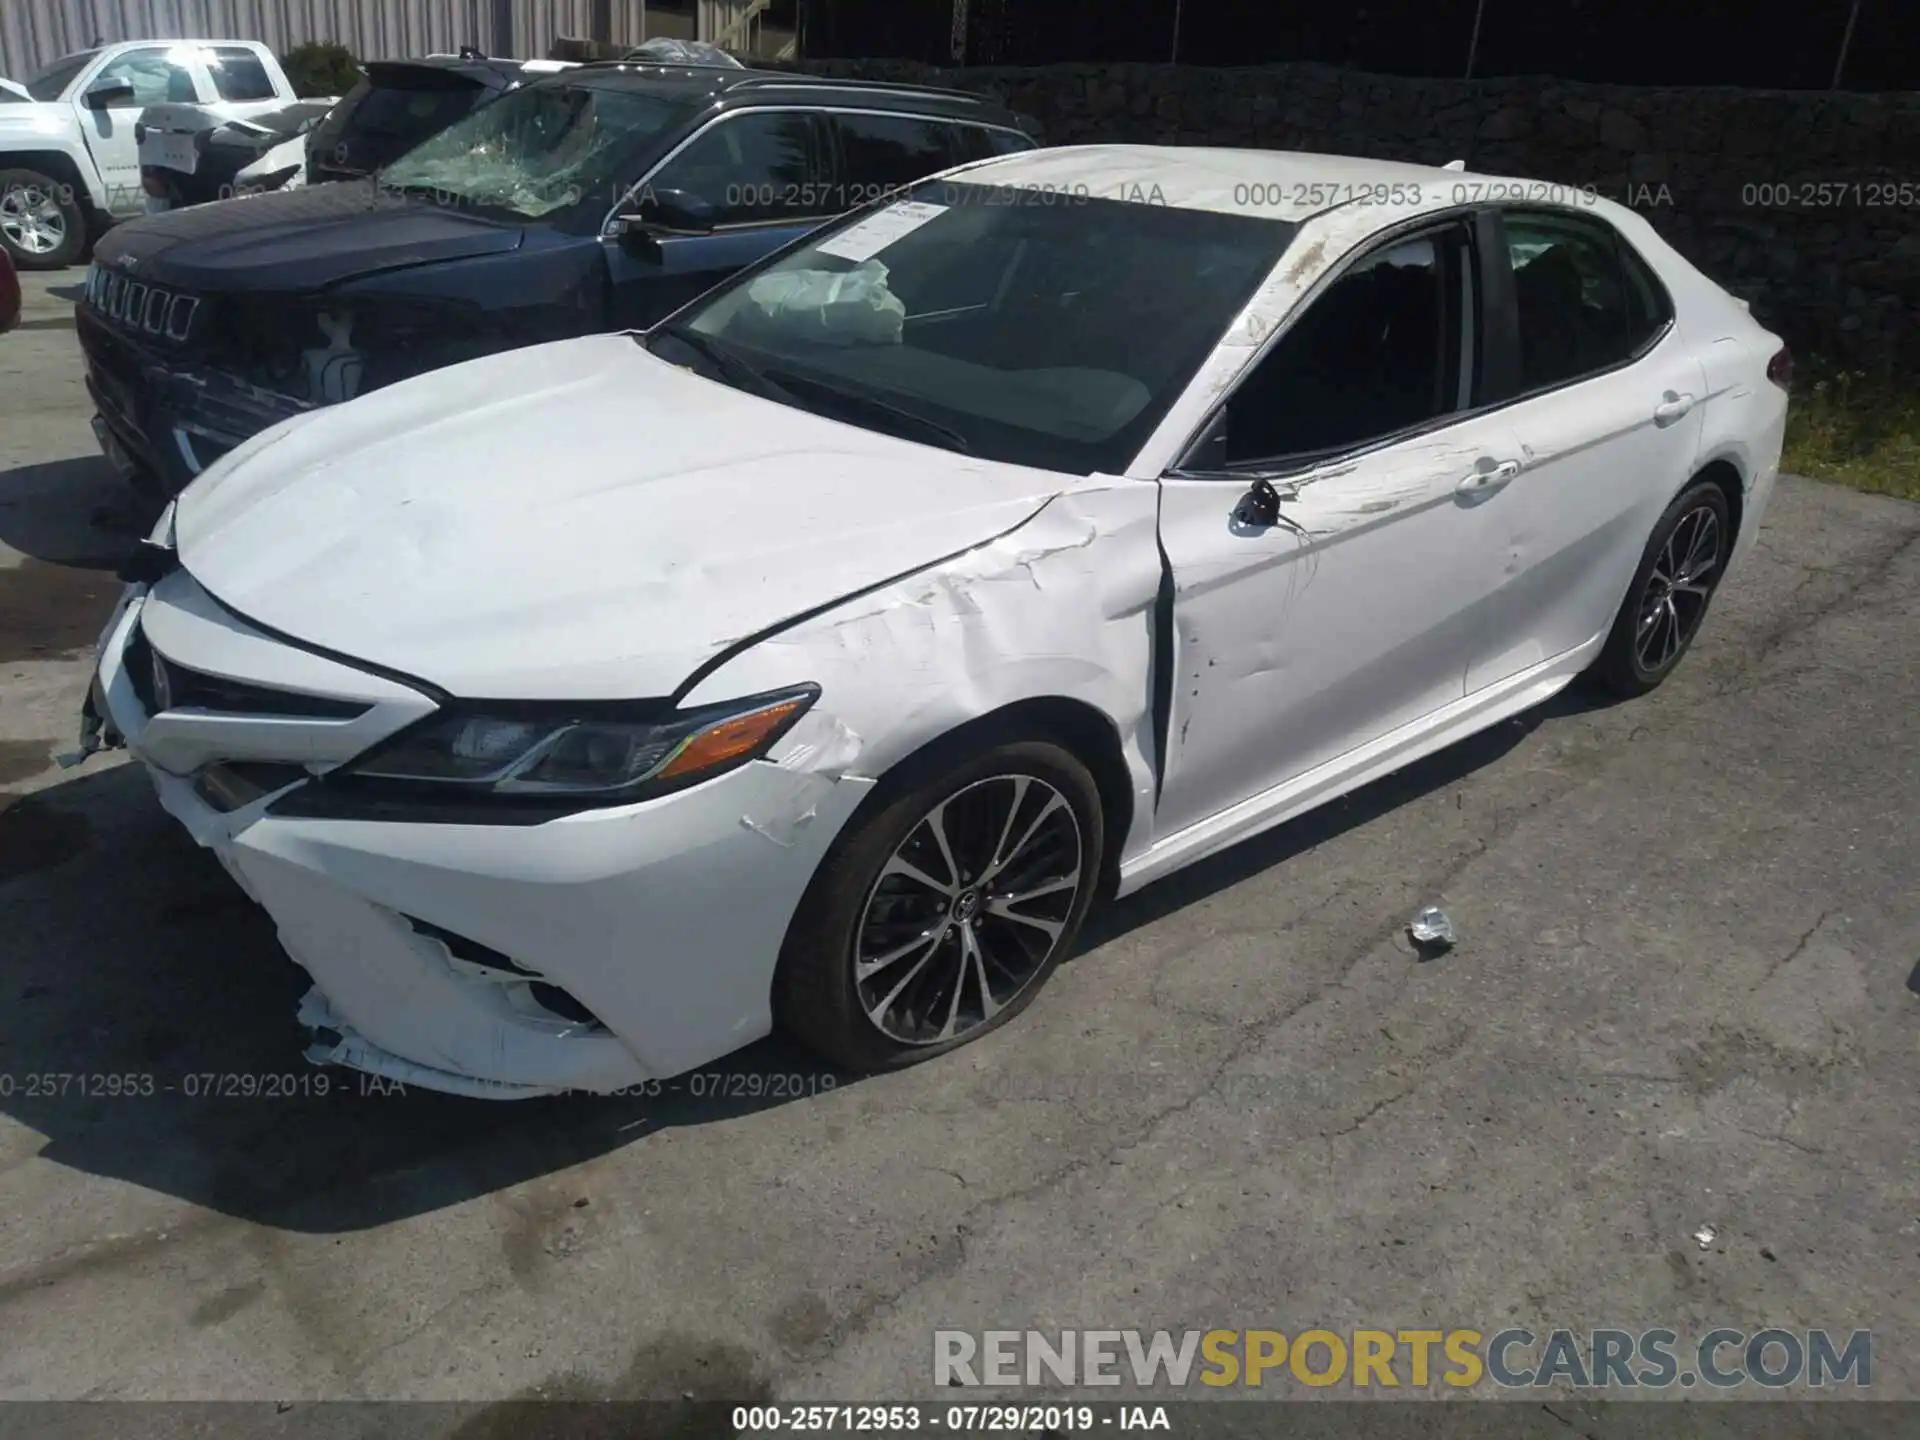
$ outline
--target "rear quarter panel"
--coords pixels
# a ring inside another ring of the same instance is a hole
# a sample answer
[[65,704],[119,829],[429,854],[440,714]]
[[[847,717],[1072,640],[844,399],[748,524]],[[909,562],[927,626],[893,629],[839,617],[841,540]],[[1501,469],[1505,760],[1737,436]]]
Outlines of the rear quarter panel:
[[1644,219],[1622,207],[1610,207],[1609,217],[1658,273],[1674,298],[1677,331],[1701,363],[1705,381],[1697,470],[1721,461],[1738,472],[1744,495],[1740,531],[1731,560],[1737,560],[1752,543],[1780,468],[1788,395],[1766,377],[1768,363],[1784,342],[1754,319],[1745,305],[1673,249]]

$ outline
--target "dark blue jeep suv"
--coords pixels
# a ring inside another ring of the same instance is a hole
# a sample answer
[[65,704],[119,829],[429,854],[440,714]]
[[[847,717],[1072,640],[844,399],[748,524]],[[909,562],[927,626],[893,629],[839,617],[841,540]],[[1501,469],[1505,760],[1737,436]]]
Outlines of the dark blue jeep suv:
[[481,106],[364,181],[335,183],[183,209],[121,225],[100,241],[77,316],[102,448],[142,490],[174,494],[217,457],[286,416],[493,351],[600,331],[646,327],[730,274],[841,212],[952,165],[1035,145],[1032,123],[971,93],[733,69],[607,64],[583,66],[527,84]]

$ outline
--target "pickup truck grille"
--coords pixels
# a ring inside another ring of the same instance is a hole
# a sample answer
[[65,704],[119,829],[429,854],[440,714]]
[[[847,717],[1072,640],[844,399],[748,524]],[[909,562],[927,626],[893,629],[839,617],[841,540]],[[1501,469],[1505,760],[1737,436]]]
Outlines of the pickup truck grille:
[[137,280],[132,276],[97,265],[91,266],[86,279],[84,303],[99,316],[122,329],[181,344],[190,339],[201,305],[199,298]]

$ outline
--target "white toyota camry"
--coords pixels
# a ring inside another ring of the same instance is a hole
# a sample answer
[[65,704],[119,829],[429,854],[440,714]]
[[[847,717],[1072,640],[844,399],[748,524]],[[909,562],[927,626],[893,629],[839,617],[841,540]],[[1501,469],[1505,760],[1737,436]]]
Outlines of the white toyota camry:
[[1662,682],[1695,638],[1716,587],[1753,537],[1779,465],[1789,365],[1783,345],[1628,210],[1575,192],[1433,168],[1275,152],[1076,146],[963,166],[819,230],[648,331],[533,347],[445,370],[280,425],[210,468],[163,518],[101,643],[89,741],[131,746],[168,808],[266,910],[315,985],[301,1008],[317,1060],[479,1096],[618,1090],[696,1067],[782,1026],[840,1066],[884,1069],[976,1039],[1029,1004],[1099,898],[1134,889],[1546,699],[1584,673],[1629,696]]

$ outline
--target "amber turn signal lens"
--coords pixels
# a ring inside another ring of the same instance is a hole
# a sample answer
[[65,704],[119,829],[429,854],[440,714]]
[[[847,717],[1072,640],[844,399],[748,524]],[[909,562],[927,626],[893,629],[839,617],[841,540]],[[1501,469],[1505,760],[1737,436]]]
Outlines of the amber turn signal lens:
[[669,779],[699,772],[755,752],[767,742],[768,737],[810,703],[806,696],[779,702],[766,708],[724,720],[690,738],[653,778]]

